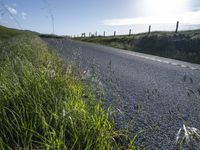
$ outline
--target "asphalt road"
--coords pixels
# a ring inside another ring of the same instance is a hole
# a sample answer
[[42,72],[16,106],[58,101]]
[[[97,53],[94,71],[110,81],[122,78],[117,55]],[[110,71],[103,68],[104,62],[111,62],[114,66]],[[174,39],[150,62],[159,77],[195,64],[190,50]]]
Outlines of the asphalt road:
[[99,76],[101,81],[98,83],[105,87],[105,91],[109,94],[106,104],[111,104],[118,108],[117,125],[122,128],[126,126],[132,127],[136,131],[143,130],[136,142],[148,149],[162,149],[164,150],[173,148],[177,133],[183,124],[200,129],[200,100],[198,97],[197,91],[200,81],[200,65],[193,64],[175,60],[149,55],[138,53],[102,46],[65,39],[44,39],[48,44],[56,50],[62,58],[67,60],[75,58],[79,63],[84,73],[89,74],[96,68],[96,75]]

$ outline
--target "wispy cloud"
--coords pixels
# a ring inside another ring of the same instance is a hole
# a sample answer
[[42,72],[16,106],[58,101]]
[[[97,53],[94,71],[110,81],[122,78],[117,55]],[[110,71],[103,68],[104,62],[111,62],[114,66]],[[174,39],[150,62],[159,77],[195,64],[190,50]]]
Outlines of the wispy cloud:
[[8,6],[6,6],[7,10],[13,15],[17,15],[18,12],[17,11],[15,8]]
[[141,17],[129,18],[115,19],[103,20],[103,24],[109,26],[121,26],[126,25],[143,24],[156,24],[171,23],[175,23],[176,21],[180,21],[181,23],[192,24],[200,24],[200,10],[198,11],[196,11],[186,12],[180,15],[176,15],[156,16],[147,16]]
[[25,12],[21,12],[22,19],[26,20],[27,14]]
[[1,1],[0,0],[0,5],[2,8],[4,14],[2,15],[3,17],[5,13],[8,15],[9,19],[13,20],[17,25],[21,30],[22,28],[22,27],[18,20],[16,15],[18,14],[18,11],[14,8],[3,3],[5,2]]
[[15,19],[11,16],[9,16],[9,19],[11,20]]

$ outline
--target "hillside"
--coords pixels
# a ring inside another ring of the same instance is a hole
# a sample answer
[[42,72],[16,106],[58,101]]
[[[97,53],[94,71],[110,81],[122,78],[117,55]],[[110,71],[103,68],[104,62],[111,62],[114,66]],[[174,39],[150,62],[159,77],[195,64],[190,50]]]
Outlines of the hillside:
[[0,26],[0,37],[1,41],[3,39],[8,39],[8,38],[22,34],[24,33],[21,31],[19,31],[15,29],[10,29],[3,26]]
[[119,36],[113,37],[114,36],[106,37],[97,37],[75,38],[82,41],[96,43],[113,47],[118,48],[134,51],[143,53],[155,55],[179,60],[195,63],[200,63],[200,30],[193,30],[189,31],[180,31],[180,32],[176,34],[173,32],[153,32],[149,34],[147,33],[138,34],[129,36],[127,35],[123,36]]

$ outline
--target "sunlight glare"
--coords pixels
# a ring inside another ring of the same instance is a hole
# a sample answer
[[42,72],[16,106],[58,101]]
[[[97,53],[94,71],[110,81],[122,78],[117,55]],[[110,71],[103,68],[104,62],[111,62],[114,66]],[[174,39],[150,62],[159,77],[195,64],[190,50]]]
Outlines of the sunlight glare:
[[173,15],[177,15],[182,13],[186,11],[187,9],[188,1],[190,0],[141,0],[141,6],[143,9],[145,14],[148,15],[164,16]]

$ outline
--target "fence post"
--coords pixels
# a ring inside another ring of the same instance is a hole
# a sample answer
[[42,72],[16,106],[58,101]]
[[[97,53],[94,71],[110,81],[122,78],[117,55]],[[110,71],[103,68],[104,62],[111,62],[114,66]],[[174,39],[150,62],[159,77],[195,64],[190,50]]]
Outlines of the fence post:
[[105,37],[105,30],[103,36]]
[[114,31],[114,38],[116,35],[116,31]]
[[129,31],[129,36],[131,36],[131,28]]
[[85,33],[83,33],[82,32],[81,37],[85,37]]
[[179,21],[177,21],[175,33],[179,32],[178,31],[179,25]]
[[151,33],[151,25],[149,25],[148,35],[149,34]]

